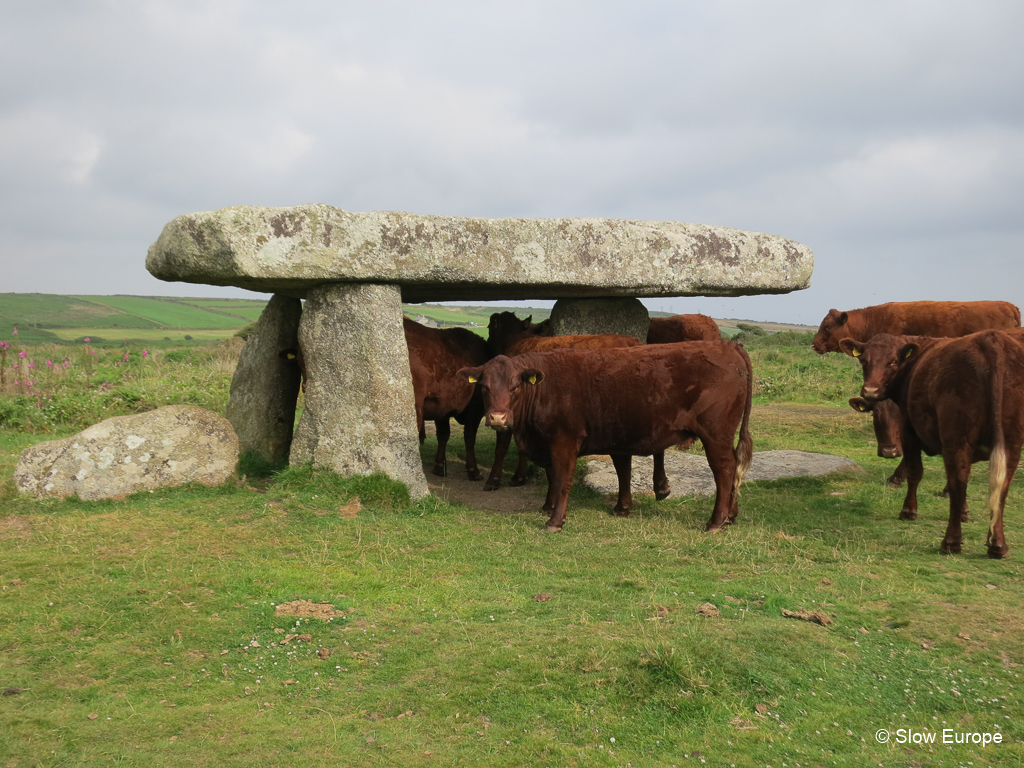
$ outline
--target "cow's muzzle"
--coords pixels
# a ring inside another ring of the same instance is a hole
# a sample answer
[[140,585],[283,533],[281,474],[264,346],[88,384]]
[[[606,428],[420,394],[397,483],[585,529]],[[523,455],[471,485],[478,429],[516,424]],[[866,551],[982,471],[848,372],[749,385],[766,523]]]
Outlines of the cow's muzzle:
[[511,420],[505,413],[495,412],[486,413],[485,420],[485,424],[497,431],[505,431],[511,428]]

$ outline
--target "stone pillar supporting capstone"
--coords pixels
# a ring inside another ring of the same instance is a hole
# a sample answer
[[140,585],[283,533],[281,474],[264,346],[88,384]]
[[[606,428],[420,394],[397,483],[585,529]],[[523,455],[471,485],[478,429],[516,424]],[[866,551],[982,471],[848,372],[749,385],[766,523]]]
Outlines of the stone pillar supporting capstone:
[[272,464],[281,464],[287,461],[292,440],[297,399],[301,378],[298,366],[280,359],[279,351],[296,347],[302,305],[300,300],[275,294],[267,304],[242,350],[232,381],[226,415],[239,439],[240,454],[253,453]]
[[308,290],[298,334],[306,365],[305,407],[292,444],[290,463],[295,464],[310,462],[345,476],[380,472],[407,485],[412,498],[424,497],[428,492],[419,451],[412,380],[404,328],[399,285],[360,283],[327,283]]
[[626,297],[609,297],[607,298],[565,298],[557,300],[551,312],[551,324],[552,334],[556,336],[583,334],[605,334],[609,333],[631,335],[642,341],[646,341],[650,319],[648,311],[639,299]]

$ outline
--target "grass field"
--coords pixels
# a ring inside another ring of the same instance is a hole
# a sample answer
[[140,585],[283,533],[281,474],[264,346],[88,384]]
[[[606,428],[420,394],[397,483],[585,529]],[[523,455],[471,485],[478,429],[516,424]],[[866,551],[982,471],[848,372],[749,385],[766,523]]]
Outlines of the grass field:
[[[927,459],[918,521],[897,520],[903,494],[882,484],[894,463],[876,457],[869,419],[845,406],[859,386],[856,362],[837,355],[818,357],[807,349],[805,333],[753,339],[748,344],[759,385],[752,427],[756,450],[788,448],[839,454],[857,460],[865,472],[745,484],[737,524],[714,536],[701,532],[712,502],[699,497],[638,498],[630,519],[612,517],[612,501],[575,484],[565,531],[548,535],[540,513],[503,514],[433,497],[411,503],[401,487],[380,477],[344,479],[300,466],[268,478],[241,477],[220,488],[183,487],[103,502],[35,501],[16,495],[11,477],[20,450],[110,416],[182,401],[224,412],[233,362],[232,350],[221,345],[174,349],[142,357],[139,349],[64,348],[69,365],[37,375],[30,392],[10,385],[0,397],[0,691],[0,766],[384,766],[992,766],[1019,765],[1024,756],[1020,676],[1024,655],[1024,583],[1018,558],[992,562],[984,556],[985,465],[976,465],[963,556],[937,554],[948,511],[940,460]],[[277,615],[279,605],[300,599],[333,604],[335,615],[322,619]],[[1006,515],[1010,552],[1024,545],[1019,491],[1013,488]],[[951,734],[999,734],[1003,744],[942,743],[944,728]],[[802,608],[827,613],[828,627],[782,616]],[[39,369],[57,357],[48,346],[25,348]],[[490,465],[493,437],[482,429],[480,463]],[[450,472],[460,472],[461,441],[449,444]],[[421,455],[432,464],[434,441],[429,436]],[[541,472],[530,487],[542,503]],[[710,603],[717,617],[696,612]]]

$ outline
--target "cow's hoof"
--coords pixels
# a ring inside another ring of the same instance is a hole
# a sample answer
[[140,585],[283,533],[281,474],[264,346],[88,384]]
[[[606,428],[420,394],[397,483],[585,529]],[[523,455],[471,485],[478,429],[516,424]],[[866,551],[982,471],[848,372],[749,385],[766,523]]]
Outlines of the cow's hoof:
[[899,515],[899,519],[904,520],[916,520],[918,517],[917,512],[909,510],[903,509]]
[[482,473],[477,469],[472,470],[467,470],[468,479],[471,481],[479,481],[482,477]]
[[961,553],[961,542],[951,542],[943,541],[940,548],[940,553],[943,554],[955,555]]
[[631,509],[629,508],[621,509],[617,507],[614,510],[614,514],[619,517],[629,517]]
[[442,477],[446,477],[446,467],[442,465],[441,466],[435,465],[432,471],[434,475]]
[[669,497],[671,493],[671,489],[667,488],[663,490],[656,490],[655,493],[656,500],[660,501],[665,499]]
[[521,477],[513,476],[509,482],[510,486],[516,487],[521,486],[526,484],[526,477]]
[[554,533],[561,532],[563,526],[559,525],[554,525],[549,522],[546,526],[546,531]]
[[489,481],[483,486],[483,491],[492,491],[497,490],[500,486],[500,482],[493,483]]
[[889,477],[886,481],[886,486],[893,488],[897,488],[901,487],[903,483],[903,479],[894,475]]
[[994,559],[1003,559],[1009,557],[1009,550],[1008,546],[1004,544],[1003,546],[995,546],[989,545],[987,549],[988,557]]

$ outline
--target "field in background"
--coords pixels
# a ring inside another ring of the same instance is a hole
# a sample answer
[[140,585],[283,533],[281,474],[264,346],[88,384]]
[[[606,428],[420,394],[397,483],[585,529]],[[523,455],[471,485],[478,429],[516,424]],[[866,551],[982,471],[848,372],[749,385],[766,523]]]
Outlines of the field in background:
[[[34,344],[66,344],[88,339],[95,346],[143,343],[157,347],[209,343],[230,337],[257,320],[266,303],[264,299],[225,299],[119,296],[72,296],[45,294],[8,294],[0,294],[0,340],[14,340],[14,329],[18,330],[18,342]],[[550,308],[505,307],[498,305],[456,306],[421,304],[404,306],[405,314],[414,319],[424,318],[441,327],[464,326],[484,335],[492,312],[508,310],[522,317],[530,315],[535,323],[550,316]],[[751,321],[716,318],[724,336],[729,337],[739,332],[737,324]],[[806,326],[772,323],[755,323],[770,333],[788,330],[812,330]],[[666,316],[670,313],[651,311],[651,317]]]

